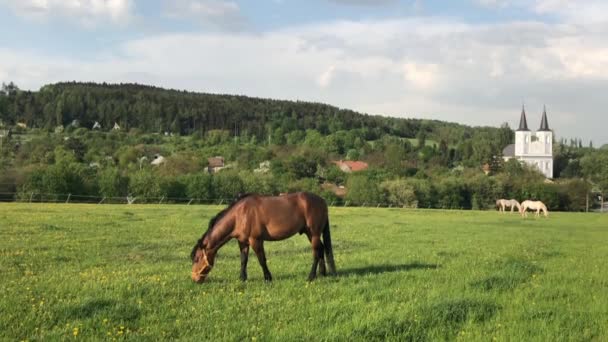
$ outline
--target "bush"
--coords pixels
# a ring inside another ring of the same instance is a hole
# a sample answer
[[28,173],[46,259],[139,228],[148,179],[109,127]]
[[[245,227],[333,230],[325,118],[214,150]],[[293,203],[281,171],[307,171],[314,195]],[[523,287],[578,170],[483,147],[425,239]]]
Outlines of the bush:
[[151,170],[147,169],[143,169],[137,171],[133,173],[129,180],[129,191],[130,195],[138,197],[140,202],[158,199],[163,196],[160,182],[157,176]]
[[185,185],[185,190],[186,196],[190,198],[201,199],[214,199],[213,186],[213,180],[212,176],[206,173],[202,172],[201,173],[191,174],[183,177],[182,181]]
[[181,177],[177,178],[171,177],[160,177],[161,196],[164,196],[166,200],[185,200],[187,196],[187,185],[183,181]]
[[215,196],[219,199],[224,199],[231,200],[237,197],[239,194],[244,192],[244,185],[242,181],[236,172],[232,171],[225,171],[217,173],[213,177],[213,187]]
[[438,207],[445,209],[461,209],[470,208],[470,194],[467,190],[467,187],[461,179],[451,178],[446,178],[439,183],[438,188]]
[[587,196],[592,187],[585,181],[581,179],[572,179],[560,185],[560,198],[563,200],[560,204],[560,210],[575,211],[585,211],[587,204]]
[[347,191],[346,200],[355,205],[375,205],[381,203],[385,203],[383,194],[378,185],[378,183],[373,181],[364,175],[352,175],[347,182]]
[[481,174],[469,180],[468,187],[472,195],[471,200],[470,207],[475,210],[485,210],[495,206],[495,201],[500,197],[501,190],[498,182],[494,179]]
[[107,197],[114,197],[125,196],[127,191],[128,183],[128,178],[122,177],[118,169],[113,167],[109,167],[100,171],[98,175],[98,183],[99,191],[100,195]]
[[277,185],[274,181],[272,174],[267,174],[255,173],[248,171],[243,171],[238,174],[243,184],[243,191],[247,193],[255,193],[263,195],[270,195],[278,193]]
[[390,205],[401,207],[418,208],[418,200],[416,196],[415,189],[414,185],[410,184],[407,180],[401,179],[395,179],[397,180],[386,181],[381,184],[381,188],[386,192],[388,201]]
[[295,192],[304,191],[313,193],[318,194],[320,193],[320,187],[317,180],[313,178],[303,178],[289,183],[288,188],[288,192]]

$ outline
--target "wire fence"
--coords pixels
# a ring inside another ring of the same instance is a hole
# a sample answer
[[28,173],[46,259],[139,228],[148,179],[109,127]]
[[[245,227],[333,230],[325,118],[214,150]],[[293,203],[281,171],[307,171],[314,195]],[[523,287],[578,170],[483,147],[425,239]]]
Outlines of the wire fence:
[[[72,203],[95,204],[171,204],[194,205],[226,205],[232,202],[235,198],[216,198],[212,199],[206,198],[172,197],[154,197],[132,196],[113,197],[66,194],[24,193],[8,192],[0,192],[0,202],[39,203]],[[327,201],[328,206],[335,207],[357,207],[410,208],[417,208],[417,206],[396,206],[389,203],[378,203],[374,202],[354,203],[344,199],[338,198]],[[452,208],[455,209],[471,209],[469,208]]]
[[[116,197],[64,194],[29,193],[17,192],[0,192],[0,203],[5,202],[32,203],[70,203],[93,204],[123,204],[127,205],[134,204],[169,204],[192,205],[226,205],[233,202],[235,198],[212,198],[168,197],[120,196]],[[423,209],[460,210],[480,209],[469,206],[454,207],[432,206],[404,205],[396,205],[386,202],[372,202],[354,203],[345,199],[339,198],[327,200],[328,207],[359,207],[392,208]],[[604,208],[598,208],[592,209],[589,211],[608,213],[608,203],[604,203]]]

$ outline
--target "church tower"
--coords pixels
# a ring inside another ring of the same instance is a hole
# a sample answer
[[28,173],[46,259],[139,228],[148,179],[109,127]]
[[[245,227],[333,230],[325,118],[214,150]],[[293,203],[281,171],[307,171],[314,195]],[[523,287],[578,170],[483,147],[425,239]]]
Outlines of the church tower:
[[528,128],[525,110],[524,106],[522,104],[522,108],[520,120],[519,127],[515,133],[515,156],[521,156],[529,154],[529,148],[531,141],[531,133]]
[[540,127],[536,134],[538,138],[539,142],[543,143],[543,148],[541,151],[542,154],[546,156],[551,156],[552,154],[553,132],[549,128],[546,111],[546,107],[544,107],[541,122]]

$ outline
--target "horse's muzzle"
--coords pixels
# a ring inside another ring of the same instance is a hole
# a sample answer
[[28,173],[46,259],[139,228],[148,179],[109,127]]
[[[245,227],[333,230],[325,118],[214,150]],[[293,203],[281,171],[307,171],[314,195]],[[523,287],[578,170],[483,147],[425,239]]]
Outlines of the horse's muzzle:
[[208,266],[203,267],[200,271],[191,273],[191,277],[193,281],[199,284],[203,283],[206,278],[210,272],[212,267],[210,265],[206,265]]

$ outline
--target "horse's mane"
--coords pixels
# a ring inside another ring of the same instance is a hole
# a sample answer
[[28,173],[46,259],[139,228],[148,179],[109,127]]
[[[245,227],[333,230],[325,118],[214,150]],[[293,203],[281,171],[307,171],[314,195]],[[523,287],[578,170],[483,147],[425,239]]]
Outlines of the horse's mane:
[[191,258],[193,261],[197,249],[202,246],[203,241],[207,235],[211,232],[216,223],[221,219],[238,203],[245,198],[255,195],[251,193],[246,193],[244,194],[239,194],[235,200],[227,207],[221,211],[212,218],[211,218],[209,222],[207,231],[203,235],[197,242],[193,248],[191,254]]

